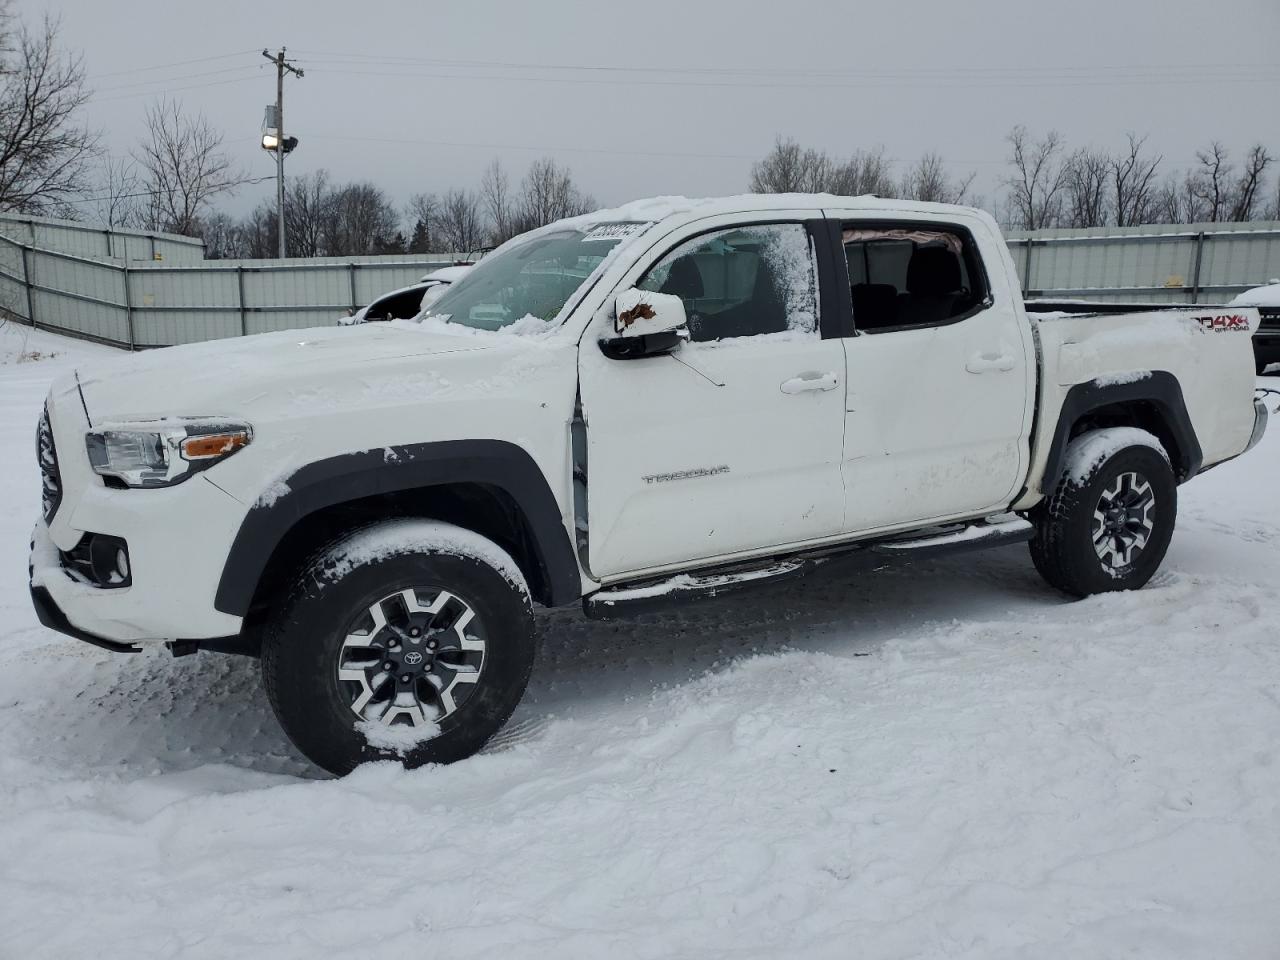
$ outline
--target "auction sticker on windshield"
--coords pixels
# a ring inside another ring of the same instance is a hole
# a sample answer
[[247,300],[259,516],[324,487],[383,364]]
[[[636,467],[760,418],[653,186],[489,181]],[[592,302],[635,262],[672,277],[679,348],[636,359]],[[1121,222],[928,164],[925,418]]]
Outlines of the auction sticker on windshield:
[[636,234],[645,228],[651,226],[651,222],[619,222],[599,224],[587,231],[582,237],[582,241],[619,241]]

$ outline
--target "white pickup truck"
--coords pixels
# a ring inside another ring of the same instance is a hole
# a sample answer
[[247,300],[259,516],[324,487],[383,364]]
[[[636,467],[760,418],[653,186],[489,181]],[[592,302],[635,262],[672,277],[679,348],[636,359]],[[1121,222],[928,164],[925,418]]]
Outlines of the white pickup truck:
[[284,730],[314,763],[341,774],[367,758],[397,755],[411,763],[453,761],[477,751],[512,714],[535,662],[534,607],[582,603],[588,616],[608,616],[800,574],[834,560],[909,556],[1024,541],[1047,583],[1075,596],[1144,586],[1162,560],[1174,529],[1178,484],[1256,444],[1267,418],[1253,394],[1255,309],[1208,307],[1137,314],[1036,317],[1025,311],[1011,258],[993,219],[975,209],[864,198],[757,195],[725,199],[644,201],[555,224],[514,239],[477,265],[415,321],[280,333],[155,351],[117,364],[84,368],[52,388],[37,434],[44,510],[33,537],[30,592],[43,624],[119,652],[166,640],[176,655],[203,650],[259,654],[267,692]]

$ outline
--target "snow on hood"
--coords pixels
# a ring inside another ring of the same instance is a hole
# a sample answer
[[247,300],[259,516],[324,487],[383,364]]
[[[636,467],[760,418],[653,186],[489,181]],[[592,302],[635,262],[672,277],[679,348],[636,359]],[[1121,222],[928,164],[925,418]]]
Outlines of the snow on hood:
[[255,400],[303,384],[323,383],[368,373],[381,367],[402,366],[405,360],[486,349],[492,342],[483,338],[458,336],[441,330],[412,330],[386,324],[368,324],[357,327],[330,327],[301,329],[220,340],[154,350],[80,367],[77,372],[90,416],[96,421],[138,419],[169,415],[226,414]]
[[1253,288],[1240,294],[1231,301],[1229,305],[1234,306],[1275,307],[1280,305],[1280,281],[1274,281],[1269,284]]

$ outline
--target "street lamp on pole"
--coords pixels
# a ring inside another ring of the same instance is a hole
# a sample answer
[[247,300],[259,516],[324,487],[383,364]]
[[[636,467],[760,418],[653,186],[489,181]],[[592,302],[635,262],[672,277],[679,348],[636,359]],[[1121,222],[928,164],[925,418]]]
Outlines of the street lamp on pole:
[[274,57],[265,48],[262,52],[263,56],[274,63],[277,69],[277,96],[275,106],[268,106],[266,130],[262,139],[262,148],[275,152],[277,165],[277,209],[278,255],[281,259],[286,258],[286,246],[284,200],[284,155],[297,146],[297,138],[284,136],[283,109],[284,76],[286,71],[291,72],[300,78],[304,76],[303,70],[292,65],[285,57],[285,48],[282,47]]

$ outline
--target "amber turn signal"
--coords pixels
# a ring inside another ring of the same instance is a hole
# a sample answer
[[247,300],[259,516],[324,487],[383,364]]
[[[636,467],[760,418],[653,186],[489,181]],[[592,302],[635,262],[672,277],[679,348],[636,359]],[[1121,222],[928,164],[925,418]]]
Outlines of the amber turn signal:
[[244,431],[189,437],[180,442],[181,453],[186,460],[200,460],[225,456],[245,446],[249,441],[249,435]]

